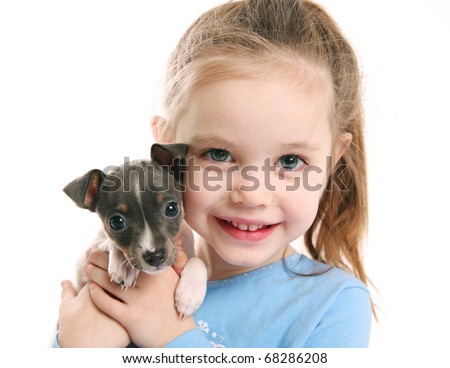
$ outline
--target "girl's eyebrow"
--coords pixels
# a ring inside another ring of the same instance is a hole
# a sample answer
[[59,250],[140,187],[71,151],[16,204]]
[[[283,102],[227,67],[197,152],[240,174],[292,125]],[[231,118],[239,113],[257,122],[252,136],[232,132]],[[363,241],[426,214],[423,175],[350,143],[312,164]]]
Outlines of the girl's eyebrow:
[[222,137],[214,135],[201,135],[199,136],[194,136],[189,144],[198,145],[216,146],[221,147],[225,146],[226,147],[232,147],[236,146],[236,144]]
[[[190,144],[197,145],[195,144],[202,145],[222,147],[228,147],[232,148],[238,145],[237,144],[222,137],[214,135],[199,135],[192,138]],[[289,150],[302,149],[302,150],[315,151],[319,150],[322,147],[318,144],[313,143],[306,141],[297,141],[299,142],[287,143],[281,145],[283,149]]]
[[322,147],[318,144],[313,143],[306,141],[298,141],[300,142],[296,142],[287,144],[283,144],[283,147],[287,149],[303,149],[311,151],[316,151],[320,149]]

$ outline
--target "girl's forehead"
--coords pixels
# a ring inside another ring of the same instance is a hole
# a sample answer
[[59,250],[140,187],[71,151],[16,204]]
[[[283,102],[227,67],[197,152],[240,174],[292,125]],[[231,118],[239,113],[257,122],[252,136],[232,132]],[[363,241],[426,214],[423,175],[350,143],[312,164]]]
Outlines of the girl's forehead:
[[257,142],[264,144],[269,144],[275,139],[287,145],[305,141],[315,147],[330,137],[330,125],[331,99],[328,86],[324,85],[321,81],[299,84],[285,78],[278,79],[275,75],[266,75],[258,78],[253,77],[247,78],[219,80],[198,86],[191,95],[188,106],[176,125],[176,140],[190,144],[195,140],[205,142],[209,139],[217,141],[220,137],[224,137],[228,141],[246,144]]
[[[330,114],[334,103],[334,92],[332,79],[330,71],[325,66],[301,56],[283,53],[275,55],[241,55],[227,54],[222,51],[217,55],[209,55],[191,62],[184,70],[185,79],[179,81],[177,97],[172,100],[173,104],[166,106],[166,115],[168,119],[167,128],[170,136],[174,136],[187,112],[193,112],[193,102],[199,103],[199,97],[207,90],[222,83],[235,80],[243,80],[272,83],[276,82],[280,90],[299,91],[313,95],[317,95],[317,100],[328,98],[326,109]],[[204,105],[209,105],[206,100]],[[242,96],[244,102],[246,96]]]

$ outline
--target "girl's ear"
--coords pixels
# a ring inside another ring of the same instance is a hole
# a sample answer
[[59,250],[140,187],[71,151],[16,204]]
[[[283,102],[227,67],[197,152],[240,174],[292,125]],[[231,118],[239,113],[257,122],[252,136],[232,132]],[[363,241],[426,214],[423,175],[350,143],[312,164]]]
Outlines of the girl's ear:
[[173,141],[166,134],[162,134],[160,127],[165,125],[166,123],[165,119],[160,116],[156,115],[152,117],[151,122],[151,127],[154,139],[157,142],[171,143]]
[[350,145],[352,141],[353,137],[351,133],[342,133],[338,139],[334,150],[334,162],[337,163],[340,159],[343,156]]

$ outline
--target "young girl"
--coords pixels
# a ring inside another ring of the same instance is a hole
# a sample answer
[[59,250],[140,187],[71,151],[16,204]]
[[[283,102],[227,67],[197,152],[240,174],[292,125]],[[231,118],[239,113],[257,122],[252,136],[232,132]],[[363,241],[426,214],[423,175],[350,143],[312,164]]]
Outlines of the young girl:
[[[366,226],[367,214],[365,157],[359,71],[353,51],[331,18],[316,3],[300,0],[245,0],[229,2],[204,14],[188,29],[170,58],[164,103],[166,116],[153,119],[154,136],[158,142],[181,142],[189,145],[185,198],[186,221],[198,235],[197,254],[207,264],[209,283],[205,301],[193,317],[180,319],[172,302],[178,277],[172,269],[155,276],[141,274],[136,287],[123,291],[109,280],[107,272],[107,254],[92,249],[83,268],[91,281],[77,296],[69,282],[63,282],[59,334],[55,346],[97,346],[122,347],[132,343],[146,347],[368,347],[371,318],[371,304],[360,248]],[[302,236],[310,258],[296,252],[289,243]]]

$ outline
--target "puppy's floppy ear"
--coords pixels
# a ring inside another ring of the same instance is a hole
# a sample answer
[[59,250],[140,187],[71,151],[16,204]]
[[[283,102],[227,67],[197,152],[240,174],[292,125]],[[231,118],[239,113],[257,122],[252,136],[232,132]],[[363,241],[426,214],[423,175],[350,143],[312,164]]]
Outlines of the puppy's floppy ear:
[[85,209],[89,209],[91,212],[95,212],[96,204],[99,196],[100,188],[101,183],[104,177],[103,171],[97,169],[93,169],[88,172],[84,175],[74,180],[67,185],[63,190],[78,206]]
[[170,166],[173,164],[174,159],[179,158],[184,160],[188,150],[188,145],[184,144],[176,143],[174,144],[153,144],[151,148],[151,159],[161,165]]
[[174,144],[153,144],[151,148],[151,159],[158,164],[164,166],[170,167],[170,171],[173,172],[174,176],[177,181],[181,182],[183,177],[183,173],[185,170],[185,157],[187,153],[189,147],[185,144],[176,143]]

